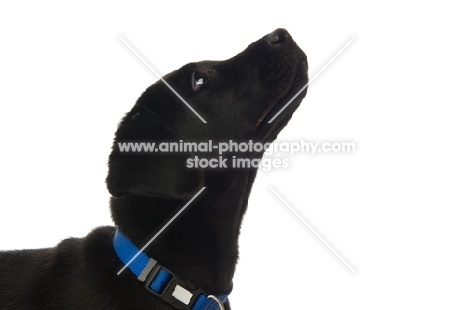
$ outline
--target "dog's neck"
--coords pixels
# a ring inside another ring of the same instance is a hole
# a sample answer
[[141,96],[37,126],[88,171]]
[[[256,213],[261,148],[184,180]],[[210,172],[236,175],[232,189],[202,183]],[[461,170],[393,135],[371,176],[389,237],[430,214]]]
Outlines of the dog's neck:
[[[205,189],[169,227],[146,249],[145,253],[176,274],[192,282],[197,286],[210,293],[220,293],[228,291],[232,285],[232,281],[238,256],[238,240],[242,218],[245,212],[251,188],[256,175],[256,170],[236,170],[205,172]],[[144,245],[166,224],[169,219],[185,205],[186,201],[166,199],[133,195],[129,195],[111,199],[111,207],[114,220],[119,229],[131,239],[133,243],[140,247]]]

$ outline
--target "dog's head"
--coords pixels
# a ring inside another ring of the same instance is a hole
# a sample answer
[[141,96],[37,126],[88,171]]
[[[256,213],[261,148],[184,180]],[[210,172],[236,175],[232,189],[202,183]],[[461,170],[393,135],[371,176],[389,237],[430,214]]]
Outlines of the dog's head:
[[[107,178],[108,189],[113,196],[121,196],[130,193],[143,195],[176,198],[188,198],[201,186],[203,179],[201,170],[187,168],[186,163],[191,154],[183,153],[141,152],[126,153],[121,151],[118,144],[122,142],[153,142],[157,144],[161,142],[206,142],[210,140],[215,144],[231,140],[241,142],[250,140],[264,143],[273,141],[287,123],[305,95],[306,91],[296,95],[307,83],[307,57],[285,29],[278,29],[251,44],[242,52],[234,57],[224,61],[205,61],[188,64],[166,75],[164,79],[207,123],[203,122],[163,81],[158,81],[147,89],[138,100],[132,110],[124,117],[116,133],[113,149],[109,159],[109,174]],[[272,122],[268,123],[293,97],[294,99]]]

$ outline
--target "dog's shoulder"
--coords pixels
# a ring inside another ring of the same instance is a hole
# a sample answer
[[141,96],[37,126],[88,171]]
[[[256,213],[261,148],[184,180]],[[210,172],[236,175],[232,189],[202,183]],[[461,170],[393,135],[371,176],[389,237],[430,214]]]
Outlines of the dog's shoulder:
[[[111,227],[99,227],[83,238],[68,238],[61,241],[57,246],[49,248],[24,250],[4,251],[0,252],[0,287],[9,287],[9,291],[0,290],[0,303],[4,309],[43,309],[54,309],[55,305],[60,304],[63,300],[76,299],[76,296],[90,296],[102,283],[102,279],[96,279],[95,275],[102,274],[104,266],[99,263],[113,261],[117,264],[113,251],[112,240],[115,228]],[[85,306],[87,302],[85,299],[75,300],[75,305],[81,305]]]
[[116,258],[113,247],[113,239],[115,232],[115,227],[106,226],[96,228],[92,231],[82,240],[81,249],[84,261],[90,265],[95,265],[96,261],[102,261],[105,256],[108,260]]

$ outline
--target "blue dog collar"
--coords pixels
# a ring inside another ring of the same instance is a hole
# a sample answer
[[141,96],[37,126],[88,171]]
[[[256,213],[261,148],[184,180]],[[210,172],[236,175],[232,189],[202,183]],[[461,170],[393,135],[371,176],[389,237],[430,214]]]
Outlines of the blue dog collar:
[[[209,295],[196,288],[189,282],[180,278],[165,268],[159,265],[157,261],[147,256],[145,253],[141,252],[128,266],[134,275],[137,276],[138,280],[145,283],[146,289],[151,293],[177,309],[190,310],[224,310],[223,304],[227,299],[230,292],[220,295]],[[139,250],[128,238],[117,229],[114,237],[113,244],[116,254],[125,265],[132,260],[133,257],[138,254]]]

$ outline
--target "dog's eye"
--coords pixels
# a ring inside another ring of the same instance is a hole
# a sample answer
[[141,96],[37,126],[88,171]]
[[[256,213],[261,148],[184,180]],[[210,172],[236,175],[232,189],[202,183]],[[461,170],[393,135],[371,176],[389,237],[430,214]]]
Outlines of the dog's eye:
[[200,72],[196,71],[198,72],[194,72],[192,78],[192,86],[195,91],[208,82],[210,77],[210,72],[204,71],[205,72]]

